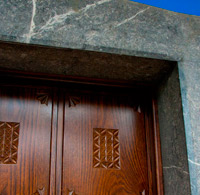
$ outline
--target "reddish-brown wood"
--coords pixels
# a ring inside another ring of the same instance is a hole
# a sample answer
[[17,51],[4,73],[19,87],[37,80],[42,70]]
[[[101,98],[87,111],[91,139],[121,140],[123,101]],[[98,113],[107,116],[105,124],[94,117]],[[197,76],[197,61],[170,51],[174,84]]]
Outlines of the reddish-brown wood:
[[[77,194],[98,195],[111,195],[128,194],[137,195],[146,193],[148,195],[148,172],[144,122],[144,112],[141,110],[139,111],[135,109],[136,100],[133,95],[127,96],[121,96],[118,92],[118,95],[94,94],[77,93],[75,94],[67,92],[65,98],[67,101],[65,105],[64,139],[63,166],[63,194],[67,194],[69,190],[73,191]],[[70,99],[67,97],[77,97],[79,104],[75,104],[74,107],[69,106]]]
[[19,139],[19,135],[20,123],[12,122],[0,122],[0,164],[15,164],[17,163],[18,145]]
[[159,194],[157,192],[156,173],[156,167],[155,156],[154,139],[153,123],[152,119],[151,102],[150,100],[150,104],[151,105],[147,104],[145,115],[145,120],[146,138],[147,151],[148,167],[148,171],[149,189],[149,195]]
[[[4,147],[12,151],[12,155],[17,152],[17,158],[13,157],[13,161],[8,164],[4,160],[0,165],[0,195],[33,194],[42,189],[44,189],[44,194],[49,194],[49,188],[50,154],[51,121],[52,103],[50,92],[49,90],[44,92],[49,94],[48,99],[48,106],[45,104],[41,104],[37,97],[37,92],[43,92],[39,89],[34,89],[10,87],[0,87],[0,122],[7,122],[8,126],[13,122],[19,125],[19,133],[15,135],[15,132],[5,134],[0,139],[1,145],[0,143],[1,152]],[[12,158],[10,151],[9,153],[1,153],[0,155],[9,156]],[[9,128],[4,127],[0,132],[1,134],[4,130],[8,132]],[[18,147],[15,140],[18,136]]]
[[56,177],[55,179],[56,171],[56,164],[57,142],[57,137],[58,119],[58,94],[57,90],[55,90],[53,95],[52,102],[53,100],[52,109],[52,121],[51,125],[52,129],[51,140],[51,159],[50,180],[50,195],[55,195],[56,193]]
[[156,169],[156,173],[157,189],[158,195],[162,195],[164,194],[163,181],[162,163],[161,149],[160,136],[160,135],[158,119],[158,111],[156,101],[153,97],[152,101],[153,113],[153,123],[154,135],[155,147],[154,145],[155,153]]
[[[6,150],[8,157],[11,153],[14,158],[7,161],[3,160],[8,158],[0,158],[0,194],[4,195],[11,194],[79,194],[97,195],[116,194],[138,194],[146,195],[163,194],[161,154],[160,146],[159,133],[156,104],[154,100],[152,105],[150,93],[147,93],[146,88],[131,88],[131,84],[126,87],[124,82],[115,84],[113,81],[107,84],[105,80],[102,87],[100,80],[87,81],[87,78],[78,80],[75,85],[71,83],[74,78],[68,83],[65,79],[65,85],[58,79],[55,83],[52,79],[40,80],[26,76],[16,80],[12,77],[4,77],[1,83],[0,94],[0,131],[10,127],[5,126],[11,122],[17,126],[19,122],[19,142],[16,141],[17,134],[8,138],[7,142],[12,143],[15,148]],[[0,146],[1,144],[1,136],[6,137],[0,132]],[[17,156],[15,155],[16,147],[17,145]],[[0,152],[5,151],[4,149],[0,148]]]
[[55,173],[56,181],[56,195],[58,195],[62,194],[62,173],[63,169],[62,167],[63,163],[62,158],[63,160],[63,139],[64,121],[63,123],[64,115],[64,103],[63,96],[61,96],[59,97],[58,108],[58,112],[57,116],[58,116],[57,122],[58,120],[57,131],[57,143],[56,148],[57,146],[56,165],[56,175]]

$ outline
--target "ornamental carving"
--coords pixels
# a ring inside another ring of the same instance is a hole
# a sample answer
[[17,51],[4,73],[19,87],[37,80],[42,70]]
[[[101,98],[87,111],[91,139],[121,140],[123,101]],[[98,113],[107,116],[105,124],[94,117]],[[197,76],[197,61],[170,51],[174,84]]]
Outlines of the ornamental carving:
[[18,145],[19,137],[19,128],[20,124],[15,122],[0,122],[0,164],[16,164],[17,162]]
[[110,129],[98,128],[94,128],[93,133],[93,167],[96,168],[115,169],[120,169],[120,152],[119,139],[118,134],[119,136],[119,130],[117,129]]

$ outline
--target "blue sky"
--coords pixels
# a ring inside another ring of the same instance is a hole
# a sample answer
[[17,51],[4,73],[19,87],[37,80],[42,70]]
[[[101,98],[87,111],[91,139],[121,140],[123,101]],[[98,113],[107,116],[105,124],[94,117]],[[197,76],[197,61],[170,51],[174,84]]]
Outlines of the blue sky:
[[177,12],[187,14],[200,16],[200,0],[135,0],[133,1],[137,2],[153,6]]

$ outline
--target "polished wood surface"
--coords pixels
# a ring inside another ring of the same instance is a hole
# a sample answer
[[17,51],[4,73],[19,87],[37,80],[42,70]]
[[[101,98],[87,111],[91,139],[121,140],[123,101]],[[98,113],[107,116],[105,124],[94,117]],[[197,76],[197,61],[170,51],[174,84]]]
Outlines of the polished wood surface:
[[[148,178],[148,172],[145,131],[144,116],[143,110],[136,103],[133,96],[108,95],[96,94],[72,93],[66,92],[65,97],[66,101],[65,108],[64,135],[63,168],[63,194],[68,194],[69,190],[81,195],[131,195],[148,194],[149,189]],[[70,97],[76,97],[80,102],[72,107],[70,105]],[[99,146],[99,152],[97,155],[96,150]],[[109,134],[111,135],[109,139]]]
[[[16,162],[8,164],[9,163],[3,162],[0,166],[0,195],[28,195],[33,194],[43,189],[45,195],[49,193],[50,149],[51,123],[51,117],[52,103],[50,94],[48,98],[48,106],[39,100],[37,98],[37,93],[42,91],[34,88],[30,89],[11,87],[0,87],[0,121],[5,122],[9,125],[13,123],[19,124],[18,147],[14,141],[18,135],[12,134],[12,142],[8,135],[6,135],[0,141],[2,144],[6,139],[12,145],[11,150],[15,149],[17,153]],[[10,147],[3,144],[0,147]],[[4,129],[0,129],[1,133]],[[11,157],[10,152],[9,155]]]
[[128,194],[135,195],[162,195],[163,190],[162,183],[162,169],[160,148],[159,141],[159,131],[156,113],[156,104],[154,99],[152,105],[152,96],[149,90],[145,87],[131,87],[131,84],[126,87],[122,84],[105,83],[96,85],[93,81],[88,85],[86,78],[81,85],[80,80],[74,83],[48,80],[33,78],[3,77],[0,83],[0,186],[0,195],[21,195],[44,194],[59,195],[63,194],[80,195],[124,195]]
[[0,164],[15,164],[17,163],[18,145],[19,139],[19,135],[20,123],[12,122],[0,122]]
[[64,107],[64,103],[63,96],[60,96],[58,104],[58,115],[57,136],[57,144],[56,161],[56,175],[55,173],[56,181],[56,195],[58,194],[58,195],[62,194],[62,174],[61,174],[63,170],[62,165],[63,167],[63,161],[62,163],[63,157],[63,134],[64,126],[63,128],[64,122],[63,123],[64,115],[64,111],[63,113]]
[[153,127],[154,133],[155,147],[154,145],[155,151],[155,156],[156,168],[157,186],[157,193],[160,195],[164,195],[163,178],[162,161],[161,162],[162,157],[161,156],[161,151],[160,134],[158,122],[158,110],[157,106],[156,101],[155,99],[152,99],[153,115],[152,120],[153,118]]
[[56,169],[57,165],[56,166],[57,144],[57,137],[58,119],[58,94],[57,90],[55,90],[52,96],[52,103],[53,101],[52,110],[52,121],[51,126],[52,130],[51,137],[51,150],[50,171],[50,194],[53,195],[56,193],[56,176],[55,178],[56,173]]

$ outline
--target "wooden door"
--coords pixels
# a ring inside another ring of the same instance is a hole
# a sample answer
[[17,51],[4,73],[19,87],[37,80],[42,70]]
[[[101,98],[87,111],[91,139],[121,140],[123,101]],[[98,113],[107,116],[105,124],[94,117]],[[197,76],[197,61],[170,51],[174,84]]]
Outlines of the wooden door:
[[[47,195],[45,194],[58,195],[145,195],[160,194],[158,182],[163,183],[158,170],[160,159],[156,153],[160,148],[156,139],[159,138],[158,129],[154,135],[151,108],[147,113],[147,108],[151,99],[132,89],[123,91],[121,89],[109,87],[89,87],[86,85],[70,84],[59,90],[57,83],[53,87],[46,83],[43,88],[40,82],[30,80],[25,87],[21,82],[16,81],[16,87],[11,84],[1,84],[0,91],[0,195]],[[7,79],[13,83],[14,80]]]
[[63,154],[62,183],[62,194],[69,195],[142,195],[149,194],[147,153],[145,133],[145,126],[143,106],[136,94],[128,95],[107,93],[77,92],[66,92],[65,96],[64,123]]
[[49,194],[50,163],[50,153],[51,131],[52,102],[49,90],[38,89],[34,88],[15,87],[1,87],[0,90],[0,195],[21,195],[44,194]]

